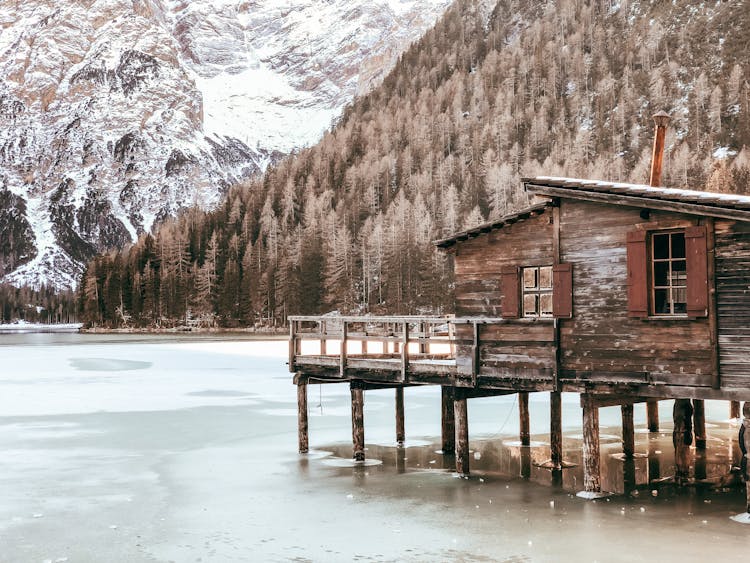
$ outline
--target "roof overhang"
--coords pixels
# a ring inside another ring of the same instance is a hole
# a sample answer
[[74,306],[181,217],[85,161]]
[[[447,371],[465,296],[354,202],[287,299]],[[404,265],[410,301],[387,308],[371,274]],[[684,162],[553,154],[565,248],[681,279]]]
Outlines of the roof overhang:
[[433,244],[440,248],[447,249],[460,242],[475,238],[479,236],[510,225],[529,218],[543,214],[546,208],[550,207],[554,203],[550,200],[547,200],[503,217],[494,221],[488,222],[471,229],[460,232],[450,237],[433,241]]
[[566,178],[544,177],[522,178],[525,190],[534,194],[554,198],[562,198],[575,199],[657,210],[663,210],[689,214],[730,219],[750,222],[750,196],[665,188],[641,185]]

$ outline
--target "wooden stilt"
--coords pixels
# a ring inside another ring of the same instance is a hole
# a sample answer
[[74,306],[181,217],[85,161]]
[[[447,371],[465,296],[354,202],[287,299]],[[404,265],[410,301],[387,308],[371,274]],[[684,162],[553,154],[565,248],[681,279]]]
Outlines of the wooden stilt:
[[529,396],[528,392],[519,392],[518,396],[519,408],[519,416],[520,432],[519,436],[521,445],[526,446],[530,445],[530,429],[529,406]]
[[674,402],[673,415],[674,424],[673,437],[673,442],[675,450],[675,462],[676,468],[675,481],[679,483],[683,483],[688,479],[691,457],[690,446],[692,442],[692,420],[693,408],[689,399],[676,399]]
[[626,458],[633,458],[635,449],[634,422],[634,408],[632,404],[621,405],[622,425],[622,434],[623,452]]
[[352,422],[353,452],[353,458],[357,461],[364,461],[365,457],[364,417],[364,390],[358,387],[351,385]]
[[404,406],[404,387],[397,387],[395,390],[395,404],[396,426],[396,440],[399,447],[403,446],[405,441]]
[[705,404],[704,400],[694,399],[693,402],[693,423],[696,449],[702,450],[706,450],[706,438],[705,415]]
[[462,397],[454,399],[455,433],[456,459],[456,471],[461,475],[468,475],[470,470],[469,463],[469,439],[468,422],[467,399]]
[[658,400],[650,400],[646,402],[647,412],[647,425],[650,432],[659,432],[659,417]]
[[738,401],[730,401],[730,419],[738,419],[741,417],[740,410],[740,402]]
[[307,453],[309,449],[308,428],[308,415],[307,392],[307,382],[301,379],[297,386],[298,412],[298,447],[299,453]]
[[455,453],[455,438],[456,432],[455,428],[454,405],[454,392],[453,387],[441,386],[442,404],[442,444],[441,448],[444,454],[451,454]]
[[562,469],[563,450],[562,443],[562,416],[561,393],[556,391],[550,392],[550,450],[551,462],[553,469]]
[[583,417],[583,452],[584,474],[584,489],[586,492],[595,493],[601,492],[600,463],[599,417],[598,408],[587,395],[582,395]]

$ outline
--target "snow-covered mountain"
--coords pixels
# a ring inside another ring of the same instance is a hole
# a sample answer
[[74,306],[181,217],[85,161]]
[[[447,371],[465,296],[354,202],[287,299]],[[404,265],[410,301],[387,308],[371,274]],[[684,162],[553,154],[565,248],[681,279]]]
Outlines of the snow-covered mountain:
[[75,285],[84,261],[98,252],[126,244],[160,218],[193,204],[209,207],[219,202],[227,186],[265,167],[274,158],[316,141],[352,97],[376,84],[391,67],[400,52],[427,29],[449,4],[449,0],[150,0],[6,0],[0,4],[0,276],[14,283]]

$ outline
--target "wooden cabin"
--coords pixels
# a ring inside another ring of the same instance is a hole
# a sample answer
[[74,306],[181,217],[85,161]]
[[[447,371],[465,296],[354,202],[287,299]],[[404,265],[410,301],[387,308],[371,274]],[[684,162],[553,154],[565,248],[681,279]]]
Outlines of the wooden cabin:
[[[291,317],[289,366],[299,387],[300,451],[307,450],[306,383],[349,382],[352,392],[352,416],[355,459],[364,457],[363,389],[391,387],[396,389],[397,440],[403,441],[403,388],[414,385],[441,385],[443,389],[443,450],[455,450],[457,472],[469,473],[467,398],[519,393],[522,442],[528,443],[528,392],[550,391],[552,468],[562,467],[561,391],[580,392],[584,426],[584,490],[594,495],[600,492],[598,407],[621,405],[623,418],[623,448],[626,455],[633,456],[633,403],[647,402],[650,430],[658,428],[657,400],[676,399],[674,412],[676,444],[677,476],[686,475],[690,440],[694,432],[697,447],[705,447],[704,398],[733,401],[733,416],[739,416],[739,401],[750,399],[750,197],[658,187],[664,126],[657,123],[651,186],[553,177],[523,178],[524,189],[538,200],[529,208],[435,242],[438,247],[454,254],[456,307],[454,317]],[[313,353],[303,351],[303,340],[319,340],[319,348]],[[329,353],[328,340],[337,340],[337,351]],[[435,343],[445,345],[438,354],[433,350]]]

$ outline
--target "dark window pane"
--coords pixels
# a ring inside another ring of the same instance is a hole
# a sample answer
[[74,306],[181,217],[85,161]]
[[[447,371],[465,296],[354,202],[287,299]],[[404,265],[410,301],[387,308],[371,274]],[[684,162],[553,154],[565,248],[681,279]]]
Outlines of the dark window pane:
[[539,287],[542,289],[552,289],[552,267],[539,267]]
[[536,316],[538,311],[537,301],[538,295],[534,294],[524,294],[524,316]]
[[672,239],[672,258],[685,258],[686,255],[685,250],[685,238],[684,233],[674,233],[671,235]]
[[537,268],[524,268],[523,272],[524,284],[524,289],[533,289],[537,287]]
[[679,312],[682,313],[686,312],[686,288],[672,288],[672,295],[674,304],[675,312]]
[[654,310],[655,314],[669,314],[670,312],[668,297],[669,289],[657,289],[654,293]]
[[660,259],[669,258],[669,234],[654,234],[653,237],[653,257],[656,259]]
[[658,287],[663,287],[668,285],[669,262],[654,262],[654,285]]
[[553,310],[552,293],[540,294],[540,312],[541,316],[553,316]]
[[684,260],[677,260],[672,262],[672,270],[676,272],[686,272],[686,261]]

